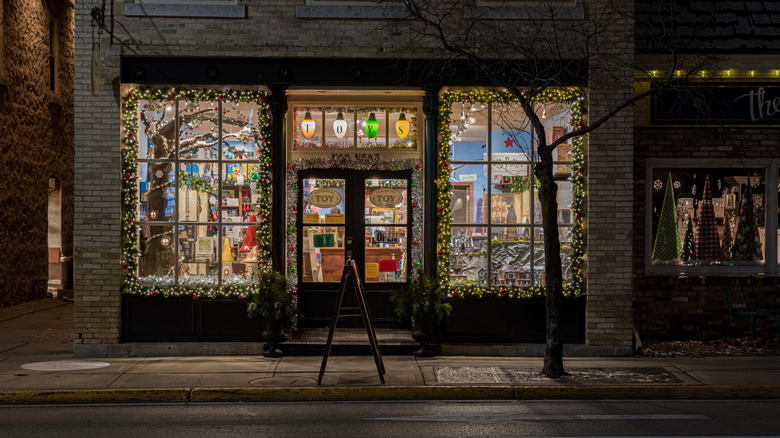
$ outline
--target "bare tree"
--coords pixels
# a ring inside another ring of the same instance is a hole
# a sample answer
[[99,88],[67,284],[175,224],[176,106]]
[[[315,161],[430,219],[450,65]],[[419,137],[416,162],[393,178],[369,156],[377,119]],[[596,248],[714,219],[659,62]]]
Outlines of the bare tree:
[[[418,52],[428,50],[427,57],[433,60],[427,66],[433,73],[445,76],[446,69],[465,64],[487,85],[507,89],[526,117],[522,122],[508,118],[500,119],[501,129],[533,133],[536,157],[533,161],[533,174],[538,180],[538,196],[541,206],[546,278],[546,344],[543,372],[547,377],[556,378],[566,374],[563,364],[563,336],[559,308],[564,289],[557,217],[557,185],[554,178],[553,151],[560,145],[598,129],[617,114],[655,92],[671,86],[677,81],[696,75],[711,59],[690,56],[685,60],[686,68],[681,75],[681,60],[673,46],[682,42],[674,38],[667,17],[643,28],[656,31],[651,37],[665,47],[664,68],[660,73],[635,65],[634,36],[636,19],[631,1],[585,1],[580,16],[572,16],[572,9],[561,2],[537,2],[515,9],[524,15],[515,19],[493,19],[500,8],[476,7],[474,1],[447,0],[443,1],[403,0],[410,18],[408,43]],[[573,126],[569,132],[548,143],[538,107],[540,98],[554,88],[579,89],[579,96],[586,96],[588,87],[597,86],[623,94],[607,110],[594,117],[586,115],[581,125]],[[634,71],[653,79],[654,86],[634,93]],[[658,14],[670,13],[667,8],[659,6]]]

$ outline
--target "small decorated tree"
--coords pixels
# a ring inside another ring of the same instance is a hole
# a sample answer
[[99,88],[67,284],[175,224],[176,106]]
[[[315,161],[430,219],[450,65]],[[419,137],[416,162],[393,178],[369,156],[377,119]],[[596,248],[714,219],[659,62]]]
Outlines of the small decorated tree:
[[676,203],[673,190],[671,173],[669,173],[663,202],[659,219],[659,223],[653,250],[652,255],[652,260],[667,261],[675,261],[679,260],[681,249],[677,219]]
[[413,326],[413,335],[421,345],[420,349],[414,352],[415,357],[429,357],[435,355],[429,344],[433,340],[435,331],[444,319],[449,318],[452,310],[451,304],[444,302],[445,294],[439,283],[427,276],[422,269],[418,269],[417,275],[408,282],[407,286],[392,293],[390,299],[395,306],[395,312],[400,322],[410,318]]
[[691,218],[689,216],[686,221],[686,230],[682,247],[682,252],[680,258],[681,262],[689,262],[697,257],[694,241],[694,235]]

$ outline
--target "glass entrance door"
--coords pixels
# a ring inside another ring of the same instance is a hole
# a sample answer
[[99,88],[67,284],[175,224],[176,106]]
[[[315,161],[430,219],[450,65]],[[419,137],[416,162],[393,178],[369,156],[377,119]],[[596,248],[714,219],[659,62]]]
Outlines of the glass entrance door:
[[388,291],[393,284],[406,282],[409,271],[411,228],[409,201],[410,176],[408,171],[392,172],[376,172],[349,170],[316,169],[300,172],[298,181],[299,193],[298,253],[299,291],[305,295],[309,292],[336,292],[348,257],[355,260],[363,283],[368,291]]

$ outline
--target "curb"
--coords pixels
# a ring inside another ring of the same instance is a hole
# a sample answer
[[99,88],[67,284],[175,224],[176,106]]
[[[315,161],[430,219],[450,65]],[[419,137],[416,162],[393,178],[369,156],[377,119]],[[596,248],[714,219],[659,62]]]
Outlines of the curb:
[[584,400],[589,399],[656,400],[660,399],[683,400],[720,399],[780,399],[780,385],[710,386],[705,385],[699,386],[599,386],[366,386],[344,387],[281,387],[259,388],[192,388],[69,390],[0,391],[0,405],[27,404],[80,404],[103,403],[183,403],[285,401],[425,400]]

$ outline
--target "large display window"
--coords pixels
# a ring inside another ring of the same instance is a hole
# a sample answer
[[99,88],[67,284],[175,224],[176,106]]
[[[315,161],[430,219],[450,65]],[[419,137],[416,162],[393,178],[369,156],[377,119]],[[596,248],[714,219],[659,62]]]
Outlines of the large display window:
[[[439,239],[440,255],[448,254],[445,271],[440,260],[440,275],[446,275],[453,296],[467,294],[480,296],[484,294],[523,296],[543,293],[546,283],[541,208],[538,196],[538,182],[533,172],[534,165],[538,159],[536,133],[520,108],[500,92],[464,93],[450,92],[441,113],[447,115],[441,133],[440,176],[446,176],[446,187],[440,181],[440,200],[445,199],[448,203],[447,215],[439,218],[448,219],[447,230]],[[564,283],[579,285],[570,291],[579,290],[582,249],[580,235],[581,226],[582,170],[578,142],[561,144],[554,150],[554,173],[558,188],[558,236],[560,240]],[[577,97],[557,94],[545,97],[534,105],[543,124],[548,144],[567,133],[579,118]]]
[[777,164],[747,160],[712,160],[705,162],[670,161],[650,161],[648,169],[648,226],[646,235],[648,274],[707,275],[741,275],[754,273],[777,274],[777,263],[767,263],[767,260],[778,260],[777,215],[778,196],[773,194],[780,189],[780,182],[777,178]]
[[210,295],[217,294],[242,295],[257,282],[255,274],[268,263],[270,170],[270,153],[267,143],[268,114],[263,92],[243,91],[212,91],[136,89],[127,91],[124,103],[123,126],[125,131],[123,144],[124,200],[124,228],[125,292],[155,295]]

